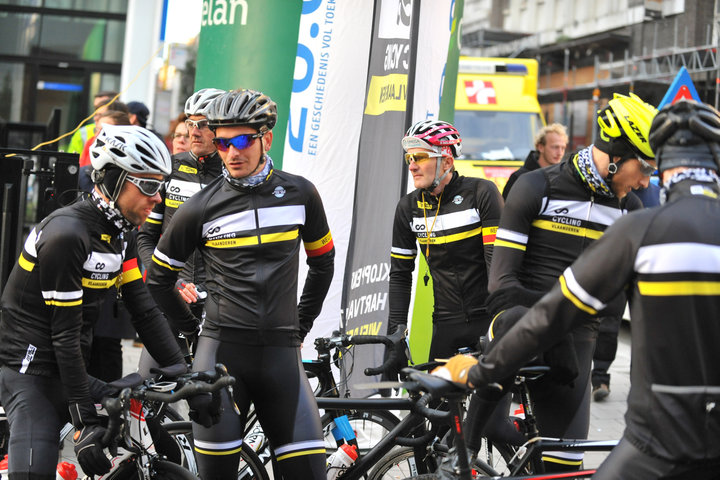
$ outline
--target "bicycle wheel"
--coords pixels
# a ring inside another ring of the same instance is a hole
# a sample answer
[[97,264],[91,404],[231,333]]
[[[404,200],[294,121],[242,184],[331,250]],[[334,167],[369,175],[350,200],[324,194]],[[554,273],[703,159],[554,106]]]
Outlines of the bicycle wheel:
[[[382,410],[375,410],[371,411],[356,411],[346,412],[350,425],[356,436],[360,455],[362,455],[372,448],[381,439],[389,433],[400,421],[395,415],[388,411]],[[334,416],[332,412],[326,412],[321,419],[326,450],[328,455],[332,454],[337,448],[337,443],[334,438],[331,431],[334,424]]]
[[[197,476],[179,465],[163,460],[158,459],[152,463],[149,473],[149,478],[153,480],[197,480]],[[117,469],[108,474],[104,477],[108,480],[141,480],[145,478],[145,473],[139,459],[133,458],[120,464]]]
[[415,478],[418,474],[418,469],[415,457],[414,450],[410,447],[401,447],[390,452],[381,459],[372,470],[369,476],[369,480],[391,480],[404,479],[410,477]]
[[[198,473],[197,463],[195,459],[192,441],[192,424],[188,421],[182,422],[173,422],[162,425],[174,439],[175,439],[182,454],[182,466],[194,474]],[[240,453],[240,463],[238,468],[237,479],[248,480],[269,480],[269,476],[262,462],[254,451],[249,448],[243,448]]]
[[[509,465],[510,461],[514,459],[517,448],[506,444],[489,442],[485,438],[473,466],[474,469],[483,474],[488,476],[509,475],[510,471]],[[521,473],[532,473],[529,469],[525,468]]]

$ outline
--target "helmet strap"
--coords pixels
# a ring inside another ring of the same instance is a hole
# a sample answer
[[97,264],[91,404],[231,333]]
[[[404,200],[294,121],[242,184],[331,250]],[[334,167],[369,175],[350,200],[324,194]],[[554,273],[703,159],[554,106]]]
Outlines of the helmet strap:
[[442,165],[442,161],[444,157],[438,157],[436,165],[436,171],[435,178],[432,183],[428,189],[431,192],[435,190],[446,177],[453,168],[448,168],[445,172],[441,174]]
[[[128,175],[128,171],[118,168],[113,168],[111,169],[105,168],[101,170],[94,170],[91,174],[91,178],[94,184],[99,188],[101,192],[109,201],[111,208],[115,208],[115,203],[120,194],[124,183]],[[108,184],[114,184],[112,190],[108,190]]]

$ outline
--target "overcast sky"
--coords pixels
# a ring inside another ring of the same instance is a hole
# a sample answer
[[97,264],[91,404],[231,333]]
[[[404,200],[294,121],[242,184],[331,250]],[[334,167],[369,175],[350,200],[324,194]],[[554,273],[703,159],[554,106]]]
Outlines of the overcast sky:
[[166,30],[166,42],[173,43],[185,43],[199,33],[202,13],[202,0],[169,0],[168,15]]

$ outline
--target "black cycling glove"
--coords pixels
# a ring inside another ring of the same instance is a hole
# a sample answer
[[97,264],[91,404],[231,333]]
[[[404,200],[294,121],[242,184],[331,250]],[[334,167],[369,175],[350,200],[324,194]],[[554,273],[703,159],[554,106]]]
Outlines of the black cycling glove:
[[86,475],[101,475],[106,473],[111,469],[111,464],[106,455],[103,449],[102,438],[106,431],[104,427],[100,426],[95,409],[93,404],[74,403],[69,405],[72,422],[77,430],[73,437],[75,454],[82,469]]
[[188,415],[192,421],[201,425],[206,428],[209,428],[213,425],[219,423],[222,410],[221,401],[219,391],[214,394],[208,393],[199,394],[192,397],[187,400],[190,408]]

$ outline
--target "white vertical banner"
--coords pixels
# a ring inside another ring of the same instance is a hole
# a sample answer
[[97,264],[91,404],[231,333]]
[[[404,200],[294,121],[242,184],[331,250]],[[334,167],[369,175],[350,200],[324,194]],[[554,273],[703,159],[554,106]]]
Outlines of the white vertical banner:
[[[314,355],[312,338],[326,335],[340,328],[342,287],[352,220],[356,169],[366,87],[369,51],[372,32],[373,8],[366,0],[304,0],[301,18],[287,133],[283,159],[283,170],[304,176],[315,184],[323,200],[336,252],[334,277],[322,311],[305,342],[303,353],[307,359]],[[307,270],[304,253],[301,258],[299,289],[302,290]]]
[[454,0],[433,0],[421,2],[418,33],[415,75],[413,96],[411,125],[421,120],[433,120],[438,118],[449,45],[453,16]]

